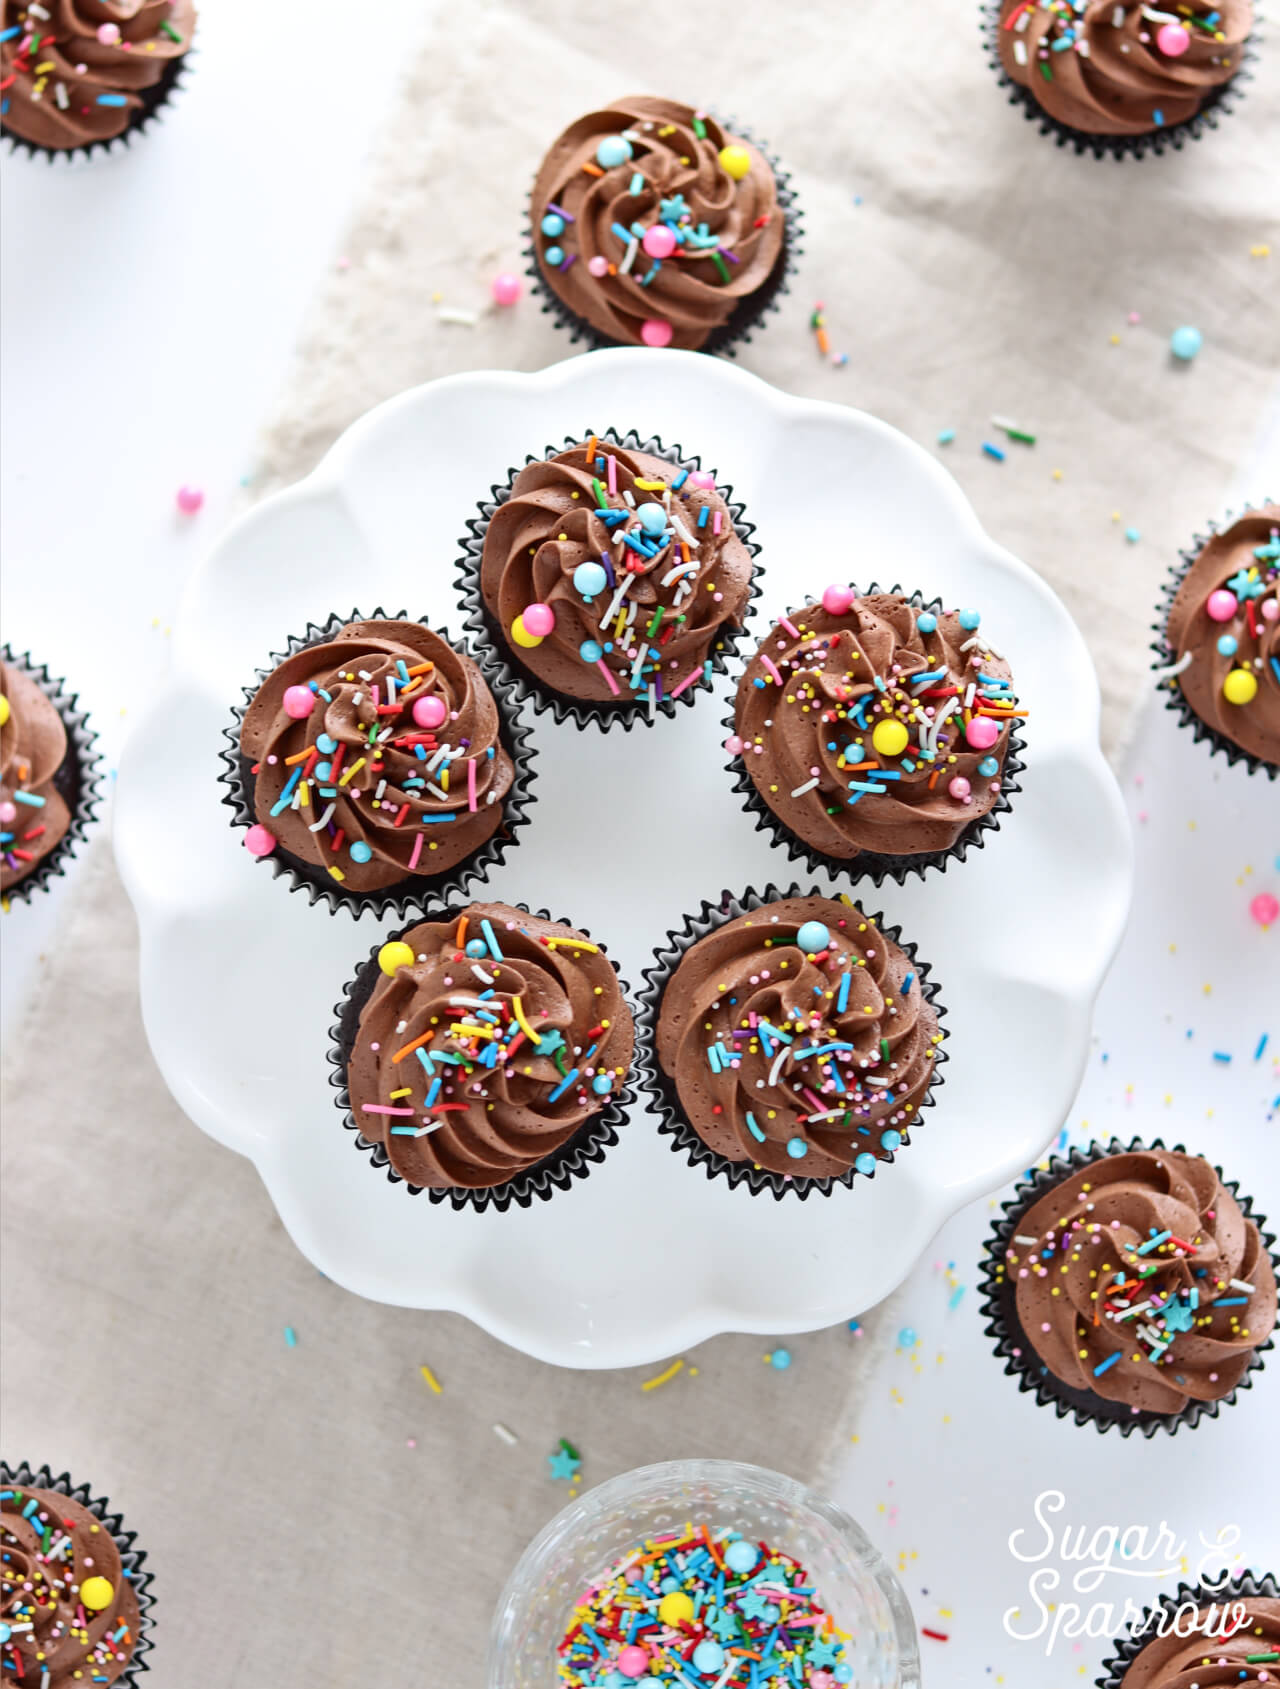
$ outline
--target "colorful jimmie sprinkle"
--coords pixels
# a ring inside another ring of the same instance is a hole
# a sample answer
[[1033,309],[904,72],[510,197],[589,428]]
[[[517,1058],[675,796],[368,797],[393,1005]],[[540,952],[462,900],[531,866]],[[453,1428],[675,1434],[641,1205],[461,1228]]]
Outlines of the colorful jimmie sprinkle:
[[811,1578],[797,1559],[729,1529],[714,1533],[702,1522],[670,1534],[650,1538],[615,1562],[582,1594],[560,1647],[559,1678],[570,1689],[640,1682],[680,1689],[758,1689],[766,1683],[782,1683],[793,1689],[833,1689],[853,1682],[853,1670],[843,1657],[848,1638],[820,1605]]

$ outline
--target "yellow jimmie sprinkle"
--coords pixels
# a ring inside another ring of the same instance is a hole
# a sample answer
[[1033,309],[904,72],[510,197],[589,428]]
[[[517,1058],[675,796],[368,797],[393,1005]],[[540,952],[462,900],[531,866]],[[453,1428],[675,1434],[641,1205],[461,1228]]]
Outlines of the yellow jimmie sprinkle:
[[361,768],[365,766],[366,758],[360,757],[357,761],[350,766],[342,775],[339,779],[339,786],[346,786],[353,777]]
[[428,1366],[422,1365],[419,1370],[425,1381],[435,1395],[443,1394],[441,1386],[431,1370]]
[[566,945],[577,950],[599,954],[599,948],[591,943],[574,938],[564,937],[548,938],[547,945],[550,950],[555,951],[558,946]]
[[641,1387],[643,1393],[660,1387],[675,1377],[683,1370],[685,1363],[683,1359],[678,1359],[662,1373],[644,1382]]
[[512,1009],[518,1024],[529,1040],[536,1045],[540,1042],[539,1036],[530,1025],[525,1015],[520,996],[512,997]]

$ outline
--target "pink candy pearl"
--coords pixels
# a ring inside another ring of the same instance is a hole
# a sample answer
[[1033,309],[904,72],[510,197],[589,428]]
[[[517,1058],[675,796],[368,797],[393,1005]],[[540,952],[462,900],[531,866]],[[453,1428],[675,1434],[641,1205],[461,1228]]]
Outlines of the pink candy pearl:
[[1000,729],[997,723],[989,717],[975,716],[970,722],[965,731],[967,742],[976,749],[990,749],[999,738]]
[[249,828],[244,841],[245,846],[254,857],[261,858],[270,855],[276,847],[277,841],[273,834],[262,824],[255,824]]
[[4,799],[0,804],[0,822],[7,824],[15,820],[17,815],[16,804]]
[[1190,43],[1190,34],[1184,26],[1178,23],[1166,23],[1156,33],[1156,44],[1163,55],[1174,58],[1182,56],[1188,50]]
[[1210,593],[1206,606],[1207,612],[1211,619],[1220,622],[1228,621],[1235,613],[1238,607],[1238,602],[1234,594],[1226,588],[1220,588]]
[[970,796],[971,787],[968,779],[962,776],[956,776],[949,782],[948,791],[951,797],[959,801],[967,801]]
[[587,266],[589,272],[593,277],[600,278],[607,274],[609,267],[608,260],[602,256],[596,255],[589,260]]
[[283,699],[284,710],[291,718],[299,720],[306,719],[310,714],[316,697],[308,686],[302,685],[294,685],[286,689]]
[[496,303],[505,307],[514,305],[521,295],[523,284],[518,276],[509,272],[503,272],[495,276],[491,284],[491,292]]
[[1270,893],[1261,893],[1254,897],[1249,905],[1251,917],[1261,926],[1266,928],[1275,923],[1280,914],[1280,902]]
[[555,615],[550,605],[543,603],[532,603],[524,610],[522,617],[524,628],[529,635],[538,638],[546,638],[555,628]]
[[1267,621],[1275,620],[1280,614],[1280,601],[1273,599],[1266,599],[1261,603],[1260,612],[1263,619]]
[[204,494],[200,489],[187,485],[179,488],[176,497],[177,506],[182,513],[192,515],[200,510],[204,501]]
[[823,609],[833,616],[842,616],[848,613],[854,601],[854,594],[851,588],[833,584],[824,589],[822,597]]
[[714,487],[714,476],[710,471],[696,470],[690,473],[689,481],[692,486],[708,489]]
[[660,348],[668,346],[673,338],[672,324],[664,319],[647,319],[642,323],[640,333],[641,339],[644,344],[651,347]]
[[633,1644],[622,1648],[615,1661],[616,1669],[623,1675],[635,1679],[647,1674],[649,1662],[649,1656],[644,1648]]
[[724,743],[724,749],[731,755],[736,755],[740,754],[743,748],[743,740],[735,734],[728,737]]
[[107,46],[118,44],[121,38],[121,32],[118,26],[112,22],[105,22],[99,26],[96,33],[98,42]]
[[442,725],[446,719],[448,712],[445,703],[438,696],[430,695],[419,698],[414,704],[412,714],[416,724],[425,729],[433,729]]
[[836,1679],[828,1672],[820,1669],[811,1674],[809,1681],[813,1689],[835,1689]]
[[670,257],[677,245],[676,236],[669,226],[660,222],[648,229],[643,237],[642,244],[645,252],[651,257],[661,260]]

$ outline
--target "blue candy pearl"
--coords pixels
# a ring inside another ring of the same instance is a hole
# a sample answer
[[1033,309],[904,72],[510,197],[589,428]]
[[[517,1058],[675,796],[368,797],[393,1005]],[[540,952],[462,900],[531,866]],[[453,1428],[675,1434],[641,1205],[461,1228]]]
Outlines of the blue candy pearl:
[[829,946],[830,936],[828,928],[819,921],[812,920],[804,922],[797,933],[796,942],[800,949],[808,954],[818,954]]
[[660,1587],[663,1594],[670,1594],[678,1591],[680,1587],[679,1581],[672,1575],[667,1575],[662,1579]]
[[880,1142],[883,1149],[891,1152],[899,1148],[903,1140],[901,1132],[891,1128],[882,1133]]
[[487,955],[488,947],[484,939],[472,939],[465,945],[465,953],[469,958],[478,959]]
[[744,1538],[730,1543],[724,1551],[725,1565],[736,1574],[743,1575],[751,1571],[757,1563],[758,1553],[754,1545]]
[[316,744],[317,749],[326,754],[331,754],[337,750],[337,741],[325,732],[317,736]]
[[901,1347],[909,1349],[915,1347],[918,1341],[917,1333],[911,1327],[903,1327],[898,1334],[898,1342]]
[[543,234],[551,239],[562,235],[566,227],[564,219],[555,213],[548,213],[541,221],[540,227]]
[[970,631],[975,630],[980,624],[981,616],[978,611],[971,609],[961,609],[958,618],[961,627]]
[[917,628],[923,634],[928,634],[937,630],[937,619],[935,615],[929,612],[923,612],[917,618]]
[[868,1152],[863,1152],[857,1156],[854,1164],[856,1171],[865,1175],[873,1173],[876,1166],[876,1157]]
[[607,1075],[600,1074],[592,1080],[592,1090],[598,1095],[608,1095],[612,1088],[612,1079]]
[[573,582],[576,589],[584,598],[589,598],[603,591],[607,585],[607,575],[602,565],[596,562],[586,561],[577,566],[573,575]]
[[332,764],[327,761],[320,761],[315,766],[313,773],[315,779],[319,782],[323,783],[328,781],[331,775]]
[[364,863],[370,861],[373,853],[371,846],[364,841],[358,840],[351,844],[349,853],[352,860],[358,863]]
[[588,639],[582,642],[579,648],[579,656],[584,663],[593,664],[599,661],[603,655],[603,648],[597,641]]
[[786,1147],[788,1156],[793,1159],[801,1159],[807,1155],[808,1145],[802,1137],[797,1136],[789,1140]]
[[1229,634],[1224,634],[1217,640],[1217,649],[1220,654],[1230,657],[1234,655],[1238,648],[1238,643],[1235,637]]
[[560,247],[553,245],[547,247],[544,252],[545,263],[553,267],[558,267],[563,263],[565,254]]
[[1195,358],[1200,350],[1203,342],[1201,331],[1191,325],[1185,325],[1176,329],[1171,336],[1170,345],[1172,354],[1181,361],[1189,361]]
[[977,772],[984,777],[991,777],[999,772],[999,763],[996,758],[989,756],[983,758],[978,765]]
[[623,164],[631,158],[633,149],[630,142],[622,135],[611,135],[603,138],[598,145],[596,152],[596,162],[607,169]]
[[832,1674],[838,1683],[847,1684],[852,1681],[852,1668],[846,1664],[841,1664],[836,1666]]
[[788,1350],[784,1348],[776,1348],[770,1356],[770,1364],[776,1370],[785,1370],[790,1367],[792,1358]]
[[667,525],[667,516],[663,505],[652,502],[638,506],[637,514],[640,525],[648,534],[654,535],[661,534]]
[[718,1643],[708,1639],[698,1644],[692,1656],[692,1663],[699,1672],[706,1674],[718,1672],[723,1666],[725,1658],[724,1650]]

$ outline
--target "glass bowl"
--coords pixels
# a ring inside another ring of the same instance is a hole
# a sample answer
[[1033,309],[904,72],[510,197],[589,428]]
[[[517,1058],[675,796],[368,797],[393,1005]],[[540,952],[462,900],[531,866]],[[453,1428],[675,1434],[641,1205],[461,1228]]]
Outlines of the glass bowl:
[[530,1544],[510,1577],[493,1619],[488,1662],[487,1689],[560,1689],[557,1649],[584,1588],[639,1542],[656,1534],[704,1522],[712,1531],[733,1529],[797,1558],[811,1574],[819,1602],[850,1638],[844,1656],[853,1673],[849,1689],[919,1689],[920,1671],[916,1629],[904,1591],[862,1529],[840,1509],[787,1476],[749,1465],[713,1459],[666,1462],[633,1470],[586,1493],[562,1510]]

